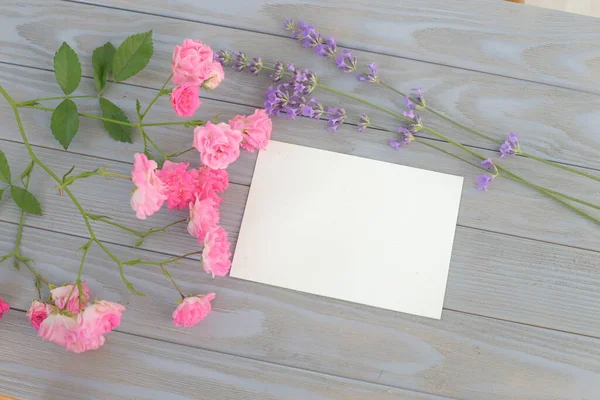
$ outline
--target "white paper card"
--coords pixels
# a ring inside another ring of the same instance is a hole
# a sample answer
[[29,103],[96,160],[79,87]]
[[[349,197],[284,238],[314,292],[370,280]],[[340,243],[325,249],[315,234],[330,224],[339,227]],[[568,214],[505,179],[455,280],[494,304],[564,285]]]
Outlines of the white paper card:
[[268,150],[259,154],[232,265],[231,276],[333,298],[439,319],[441,315],[462,187],[463,178],[445,174],[279,142],[271,141]]

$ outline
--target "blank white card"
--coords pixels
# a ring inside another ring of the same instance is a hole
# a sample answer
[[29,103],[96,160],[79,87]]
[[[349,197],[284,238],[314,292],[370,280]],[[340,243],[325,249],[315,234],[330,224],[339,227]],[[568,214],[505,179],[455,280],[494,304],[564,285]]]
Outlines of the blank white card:
[[231,270],[231,276],[300,291],[392,310],[439,319],[441,315],[462,187],[463,178],[445,174],[279,142],[271,141],[268,150],[259,154]]

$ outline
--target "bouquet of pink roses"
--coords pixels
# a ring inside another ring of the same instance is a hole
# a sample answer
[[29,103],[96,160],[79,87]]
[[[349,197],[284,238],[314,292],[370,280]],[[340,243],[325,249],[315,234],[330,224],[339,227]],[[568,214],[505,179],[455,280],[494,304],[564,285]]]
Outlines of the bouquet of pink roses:
[[[201,105],[200,89],[216,89],[225,77],[221,63],[214,61],[211,47],[196,40],[187,39],[174,48],[172,71],[160,90],[143,111],[140,102],[136,100],[137,122],[131,122],[125,112],[104,96],[112,84],[127,80],[145,68],[153,54],[152,31],[130,36],[117,49],[109,42],[93,51],[92,61],[96,94],[87,96],[71,96],[79,85],[82,73],[78,55],[64,42],[54,57],[55,77],[65,96],[15,101],[1,85],[0,91],[13,110],[22,139],[32,161],[14,180],[6,155],[0,149],[0,181],[6,184],[0,190],[0,200],[7,189],[21,212],[14,250],[0,258],[0,262],[12,259],[16,270],[23,264],[33,274],[39,298],[32,302],[27,314],[39,337],[63,346],[69,351],[77,353],[99,348],[105,341],[104,335],[119,326],[125,306],[104,300],[90,302],[90,290],[82,275],[90,246],[98,245],[116,265],[124,282],[132,292],[142,295],[125,276],[124,266],[147,265],[159,267],[182,297],[172,315],[174,325],[187,327],[195,325],[209,313],[215,294],[193,295],[184,294],[167,268],[181,259],[196,254],[202,254],[203,269],[214,276],[226,276],[231,266],[230,244],[225,229],[219,227],[221,196],[230,183],[226,168],[239,157],[241,148],[251,152],[266,149],[271,135],[272,123],[265,110],[259,109],[249,116],[238,115],[226,122],[192,120],[151,123],[144,122],[152,107],[161,97],[169,96],[175,115],[192,118]],[[89,239],[83,244],[80,268],[74,281],[57,287],[35,269],[33,261],[22,254],[20,247],[25,214],[42,215],[42,207],[29,188],[32,170],[38,166],[56,182],[59,194],[66,194],[78,210],[89,233]],[[142,138],[143,151],[135,154],[131,177],[110,172],[106,167],[74,174],[74,166],[61,177],[38,158],[29,142],[21,121],[20,107],[52,112],[50,128],[55,138],[66,150],[77,133],[80,117],[100,120],[110,136],[117,141],[132,143],[135,128]],[[116,222],[107,216],[90,213],[84,209],[69,187],[78,180],[93,177],[129,179],[135,186],[131,199],[131,206],[139,219],[145,219],[160,210],[165,203],[169,210],[186,210],[185,217],[164,227],[138,231]],[[95,233],[91,222],[110,224],[139,237],[136,247],[149,235],[166,230],[180,223],[187,223],[187,231],[197,242],[201,249],[161,261],[138,259],[120,260]],[[179,125],[195,129],[189,143],[193,146],[174,154],[166,154],[145,131],[153,126]],[[97,97],[102,115],[80,113],[74,100]],[[195,149],[200,153],[199,167],[174,160],[179,156]],[[11,307],[0,297],[0,318]],[[50,101],[61,101],[54,109],[39,105]],[[44,301],[42,293],[45,287],[49,293]],[[176,86],[168,89],[171,82]]]

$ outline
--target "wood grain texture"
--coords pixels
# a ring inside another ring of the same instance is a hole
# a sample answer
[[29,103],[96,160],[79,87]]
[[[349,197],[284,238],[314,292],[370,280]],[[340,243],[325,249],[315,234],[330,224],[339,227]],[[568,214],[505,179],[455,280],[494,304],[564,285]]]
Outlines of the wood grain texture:
[[[487,193],[482,193],[474,189],[474,179],[481,171],[452,158],[440,154],[436,151],[417,144],[399,152],[392,151],[386,143],[392,137],[389,133],[375,130],[368,130],[368,134],[360,134],[353,126],[345,126],[335,134],[325,133],[318,128],[319,122],[303,119],[291,124],[287,120],[276,119],[274,138],[287,142],[406,165],[464,176],[466,180],[459,218],[459,225],[596,250],[600,250],[600,230],[593,223],[589,223],[565,208],[527,188],[509,181],[497,180],[494,184],[494,189]],[[541,168],[533,161],[515,158],[507,160],[505,164],[541,185],[559,189],[573,195],[595,202],[600,192],[600,186],[591,184],[584,178],[565,173],[559,173],[547,168]],[[120,161],[130,162],[133,151],[141,151],[141,144],[123,145],[112,141],[106,134],[98,121],[83,120],[79,136],[75,138],[71,147],[72,152],[104,157],[108,154]],[[23,110],[25,125],[34,144],[60,148],[48,131],[49,115],[45,111]],[[191,143],[191,130],[180,128],[158,130],[149,132],[167,152],[175,152],[189,147]],[[139,98],[146,103],[155,92],[134,87],[118,85],[110,96],[131,115],[135,115],[133,98]],[[242,160],[230,169],[232,181],[242,184],[250,184],[255,155],[244,153]],[[13,121],[12,112],[6,103],[0,103],[0,115],[7,120],[7,128],[0,137],[19,142],[20,136]],[[210,118],[212,112],[225,112],[224,119],[241,111],[239,106],[206,100],[204,107]],[[163,99],[156,108],[157,118],[174,120],[168,102]],[[121,210],[118,217],[133,224],[139,224],[127,210]],[[116,185],[125,185],[120,201],[126,203],[130,186],[121,182]],[[51,157],[51,164],[57,168],[67,169],[62,160]],[[45,74],[34,70],[26,76],[30,83],[36,77]],[[74,158],[71,163],[85,166],[89,159]],[[114,167],[122,173],[128,174],[129,166],[121,164]],[[197,155],[190,153],[184,160],[197,163]],[[94,190],[95,186],[87,188],[88,183],[83,183],[84,196]],[[14,71],[5,81],[9,88],[11,80],[18,80]],[[167,224],[162,216],[154,220],[155,225]],[[547,219],[550,214],[553,218],[553,226],[548,226]],[[107,161],[94,161],[92,165],[99,166]],[[236,211],[237,222],[241,217],[242,209]],[[44,81],[54,79],[48,72]],[[49,196],[50,201],[57,201],[54,196]],[[91,80],[87,79],[85,85],[91,85]],[[493,157],[491,152],[483,153]],[[250,109],[240,108],[246,112]],[[43,92],[36,95],[47,95]]]
[[[33,0],[35,6],[27,7],[14,0],[9,0],[0,5],[3,14],[11,16],[1,28],[6,43],[0,50],[0,60],[49,69],[54,51],[64,39],[73,45],[81,57],[84,73],[91,77],[91,51],[109,39],[118,44],[126,34],[153,29],[155,41],[155,56],[145,71],[131,80],[133,84],[158,88],[168,74],[173,45],[192,33],[216,48],[241,49],[252,55],[259,55],[272,62],[279,58],[305,64],[316,71],[322,81],[396,110],[403,106],[403,99],[388,94],[375,86],[359,82],[352,76],[341,74],[328,62],[288,39],[216,26],[52,0],[47,1]],[[377,61],[381,76],[393,85],[405,91],[415,87],[424,87],[428,103],[469,126],[475,127],[500,140],[510,131],[520,132],[523,149],[544,158],[600,170],[600,160],[597,156],[600,140],[595,133],[600,117],[600,97],[593,95],[464,70],[374,54],[357,53],[362,61]],[[266,76],[254,77],[228,70],[226,82],[214,91],[203,91],[202,97],[230,101],[256,107],[263,105],[263,93],[270,83]],[[395,129],[399,122],[381,114],[318,91],[316,97],[327,105],[344,105],[350,114],[357,115],[365,111],[379,124]],[[498,145],[491,144],[424,113],[425,122],[464,143],[495,150]],[[48,88],[58,92],[53,78]],[[26,85],[27,81],[17,77],[10,78]],[[29,90],[33,98],[38,94]]]
[[176,400],[209,398],[222,400],[257,399],[333,400],[370,399],[441,400],[449,398],[424,394],[308,372],[227,355],[115,332],[108,336],[108,344],[101,350],[78,355],[68,353],[59,347],[36,337],[23,312],[12,311],[2,320],[0,350],[3,355],[0,361],[0,386],[4,392],[27,400],[126,399],[137,399]]
[[533,7],[526,7],[497,0],[480,1],[466,0],[429,0],[416,2],[408,0],[379,0],[366,3],[361,0],[235,0],[216,4],[187,0],[174,3],[152,0],[141,3],[136,0],[100,0],[93,3],[215,24],[280,35],[284,35],[281,24],[285,17],[302,18],[314,23],[327,35],[334,36],[343,45],[358,49],[442,64],[599,93],[600,71],[600,19]]
[[[169,320],[177,295],[156,267],[130,268],[126,274],[138,289],[152,295],[145,297],[134,296],[124,286],[113,263],[94,247],[90,252],[85,277],[94,295],[124,304],[128,309],[118,330],[132,334],[330,374],[440,395],[469,399],[555,399],[592,398],[600,388],[600,340],[445,310],[441,321],[432,320],[229,278],[212,280],[202,273],[196,262],[185,260],[170,270],[186,292],[200,293],[215,292],[214,311],[204,322],[191,329],[176,329]],[[40,272],[58,279],[70,279],[79,265],[74,243],[66,235],[25,228],[24,254],[37,260]],[[28,273],[5,269],[0,295],[23,311],[36,295]],[[110,246],[123,259],[138,257],[157,259],[156,255],[119,246]],[[0,251],[8,251],[15,227],[2,224],[0,228]],[[488,286],[489,295],[470,300],[485,303],[495,296],[494,290]],[[449,285],[448,297],[456,297],[456,289]],[[106,347],[108,354],[114,352],[111,341]],[[532,276],[526,275],[531,289]],[[55,345],[43,344],[54,349]]]

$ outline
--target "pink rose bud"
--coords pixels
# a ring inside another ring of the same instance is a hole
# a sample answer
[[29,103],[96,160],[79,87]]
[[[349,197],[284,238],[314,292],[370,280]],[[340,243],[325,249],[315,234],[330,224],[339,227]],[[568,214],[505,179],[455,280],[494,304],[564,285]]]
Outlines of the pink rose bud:
[[239,130],[243,135],[243,139],[240,146],[252,153],[255,149],[265,150],[266,149],[272,133],[272,122],[264,109],[257,109],[252,115],[248,116],[239,115],[230,120],[229,123],[232,129]]
[[81,309],[85,308],[89,299],[89,290],[85,281],[81,281],[81,285],[83,292],[80,300],[79,295],[79,290],[76,284],[68,284],[55,288],[50,291],[50,294],[55,306],[59,309],[65,309],[75,314],[79,313]]
[[207,79],[210,78],[208,74],[213,70],[209,67],[213,62],[213,52],[211,48],[200,41],[189,39],[185,39],[181,46],[175,46],[173,54],[173,63],[172,67],[173,77],[172,79],[175,84],[182,84],[186,83],[199,86]]
[[201,162],[210,168],[215,169],[224,169],[238,158],[240,154],[239,146],[242,139],[242,133],[232,129],[229,125],[224,123],[214,124],[208,121],[205,126],[195,127],[193,145],[201,154]]
[[71,338],[78,324],[76,317],[75,315],[62,314],[54,307],[50,313],[39,326],[38,335],[41,338],[62,346],[66,346],[72,339]]
[[212,310],[210,301],[212,301],[215,297],[215,293],[210,293],[206,295],[200,295],[185,298],[172,314],[174,326],[190,327],[195,325],[206,317]]
[[200,107],[201,103],[200,98],[199,100],[200,91],[199,87],[191,84],[181,84],[183,85],[176,86],[171,93],[170,100],[176,115],[189,117],[193,116],[196,110]]
[[213,90],[224,80],[225,76],[224,71],[222,65],[218,62],[215,61],[207,65],[206,80],[202,83],[202,87],[206,89]]
[[208,232],[204,240],[204,249],[202,255],[202,260],[205,272],[210,273],[214,276],[224,276],[229,272],[231,265],[231,259],[230,244],[227,238],[227,232],[221,227],[215,227]]
[[162,181],[157,177],[155,172],[157,165],[155,161],[148,159],[146,155],[137,152],[134,156],[134,163],[132,173],[132,180],[136,187],[131,199],[131,207],[136,213],[137,218],[144,219],[159,210],[167,197],[165,193],[166,188]]
[[219,221],[219,212],[218,205],[212,197],[208,197],[202,200],[197,197],[195,201],[189,203],[190,216],[190,220],[187,227],[188,232],[194,237],[195,237],[201,242],[203,241],[208,231],[213,228],[216,227]]
[[1,298],[0,299],[0,320],[1,320],[4,313],[8,312],[9,308],[10,310],[10,305]]
[[48,315],[50,311],[48,305],[37,300],[34,300],[31,305],[27,312],[27,315],[33,327],[37,330]]

